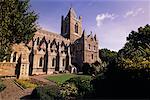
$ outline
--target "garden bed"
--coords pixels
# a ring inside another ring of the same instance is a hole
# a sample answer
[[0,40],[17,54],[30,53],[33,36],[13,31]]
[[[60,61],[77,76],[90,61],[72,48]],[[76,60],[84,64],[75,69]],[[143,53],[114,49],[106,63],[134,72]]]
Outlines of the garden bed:
[[25,89],[30,88],[34,88],[38,86],[38,85],[33,83],[29,80],[26,80],[18,79],[14,81],[17,83]]

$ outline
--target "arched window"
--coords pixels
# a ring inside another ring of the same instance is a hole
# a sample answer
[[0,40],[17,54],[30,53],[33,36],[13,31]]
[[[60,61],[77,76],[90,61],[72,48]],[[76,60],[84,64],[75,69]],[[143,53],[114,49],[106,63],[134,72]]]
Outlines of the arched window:
[[17,52],[16,51],[13,55],[13,62],[16,62],[16,56]]
[[39,36],[37,39],[37,45],[39,45]]
[[43,58],[41,57],[39,62],[39,66],[42,67],[42,62]]
[[56,59],[54,57],[52,60],[52,65],[54,68],[55,64]]
[[75,33],[78,33],[78,24],[76,22],[75,27]]
[[90,48],[90,43],[89,45],[89,50]]
[[63,59],[63,66],[65,66],[65,59]]
[[96,47],[94,45],[94,50],[96,50]]

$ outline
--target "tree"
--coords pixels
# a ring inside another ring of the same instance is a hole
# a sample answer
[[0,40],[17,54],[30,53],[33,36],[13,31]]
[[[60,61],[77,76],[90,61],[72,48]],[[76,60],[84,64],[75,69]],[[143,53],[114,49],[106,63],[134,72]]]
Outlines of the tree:
[[109,49],[103,48],[105,49],[101,49],[99,52],[99,56],[103,62],[106,62],[107,64],[114,60],[117,56],[117,52],[108,50]]
[[138,28],[138,32],[132,31],[127,38],[127,42],[124,47],[120,50],[119,49],[118,56],[118,68],[122,69],[125,73],[129,73],[126,75],[129,75],[130,78],[140,78],[144,79],[150,77],[149,73],[150,71],[150,25],[146,25],[146,26],[142,28],[143,27]]
[[2,61],[7,58],[8,58],[11,52],[11,48],[12,44],[17,43],[22,43],[20,42],[26,43],[30,40],[31,40],[34,35],[34,33],[36,30],[36,21],[38,17],[36,13],[33,11],[31,11],[29,4],[29,0],[1,0],[0,3],[0,61]]

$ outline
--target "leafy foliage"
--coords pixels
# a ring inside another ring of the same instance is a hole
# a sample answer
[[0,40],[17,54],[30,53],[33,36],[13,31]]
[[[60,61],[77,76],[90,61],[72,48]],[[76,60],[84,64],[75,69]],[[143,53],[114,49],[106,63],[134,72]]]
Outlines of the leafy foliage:
[[36,30],[36,23],[35,23],[37,19],[38,18],[36,13],[33,11],[31,11],[29,4],[29,0],[1,0],[0,3],[0,59],[1,61],[9,57],[9,55],[11,51],[11,45],[15,43],[19,43],[23,42],[25,43],[32,39],[33,35],[34,37],[34,33]]
[[85,96],[86,94],[86,96],[90,93],[91,93],[93,88],[90,82],[91,82],[91,78],[83,77],[73,77],[75,78],[71,78],[71,79],[66,81],[66,82],[71,84],[75,84],[76,88],[77,86],[78,91],[78,95],[81,96]]
[[75,85],[74,83],[70,83],[66,82],[61,85],[60,86],[61,95],[64,96],[62,97],[67,99],[68,97],[68,99],[72,97],[76,97],[78,94],[78,89]]
[[113,51],[111,51],[105,48],[106,49],[101,49],[99,52],[99,56],[103,62],[106,62],[108,64],[112,61],[117,57],[117,52]]
[[32,93],[32,97],[35,99],[44,100],[62,100],[62,99],[59,87],[55,85],[43,85],[45,86],[40,86],[34,89]]
[[150,26],[148,25],[147,24],[144,28],[140,27],[138,30],[138,32],[132,31],[127,38],[127,42],[123,48],[124,49],[119,50],[118,55],[118,69],[119,67],[122,71],[123,72],[130,73],[133,78],[148,78],[150,75],[149,76],[150,64]]
[[96,97],[101,97],[101,98],[105,97],[114,98],[149,98],[149,94],[147,92],[150,88],[149,84],[150,82],[150,56],[150,26],[148,25],[147,24],[144,28],[140,27],[138,30],[138,32],[132,31],[127,38],[127,42],[123,48],[116,54],[112,56],[107,52],[111,52],[110,51],[105,49],[104,52],[102,49],[101,53],[102,52],[100,56],[102,59],[102,61],[106,61],[107,63],[107,71],[103,74],[98,74],[94,80],[92,80],[92,84],[95,92]]
[[96,62],[91,64],[87,63],[84,63],[82,68],[83,74],[88,75],[97,75],[99,73],[104,72],[105,69],[103,65],[102,67],[102,64],[97,61]]

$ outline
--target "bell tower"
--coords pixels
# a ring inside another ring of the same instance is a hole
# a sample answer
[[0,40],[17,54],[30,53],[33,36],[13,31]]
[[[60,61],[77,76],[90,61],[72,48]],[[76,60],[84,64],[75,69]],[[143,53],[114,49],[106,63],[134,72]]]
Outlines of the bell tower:
[[68,13],[66,17],[64,19],[64,16],[62,16],[61,21],[61,35],[66,38],[70,39],[71,43],[75,42],[74,41],[82,36],[82,18],[80,15],[79,18],[77,16],[73,8],[70,8]]

